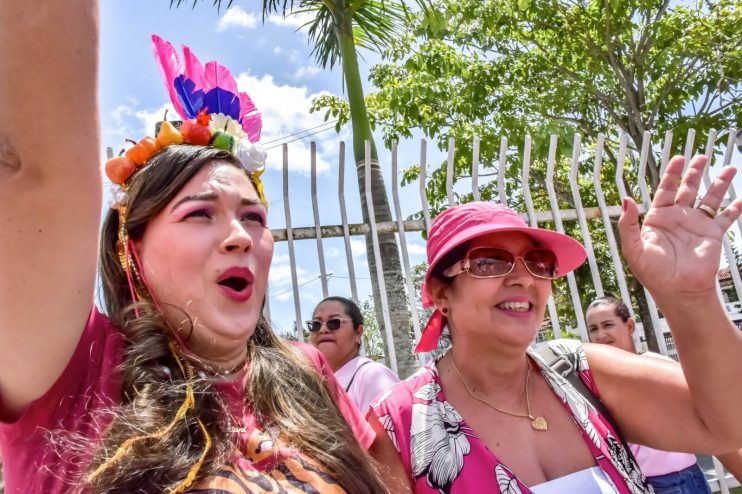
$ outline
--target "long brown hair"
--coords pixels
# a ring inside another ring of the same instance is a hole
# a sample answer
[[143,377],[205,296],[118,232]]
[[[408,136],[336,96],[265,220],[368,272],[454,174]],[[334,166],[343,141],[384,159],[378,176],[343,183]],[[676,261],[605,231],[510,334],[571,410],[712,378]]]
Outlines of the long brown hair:
[[[308,361],[276,336],[262,315],[248,344],[249,374],[245,392],[260,423],[264,428],[277,431],[280,437],[323,466],[336,481],[350,493],[385,492],[372,461],[360,445],[346,422],[325,382]],[[117,247],[119,224],[118,212],[110,210],[104,220],[100,253],[103,304],[112,321],[125,335],[126,349],[123,365],[122,403],[113,410],[113,424],[107,428],[91,465],[91,471],[105,464],[127,439],[163,430],[172,420],[187,394],[187,379],[169,348],[171,333],[163,316],[153,303],[132,301],[126,274],[119,263]],[[226,406],[213,386],[213,378],[196,376],[192,381],[195,401],[194,409],[163,438],[137,442],[123,459],[108,464],[87,487],[97,492],[162,492],[182,481],[205,450],[206,443],[200,421],[214,442],[196,479],[207,478],[228,462],[234,450],[229,430],[231,418]],[[148,224],[203,167],[216,160],[239,166],[239,162],[229,153],[209,147],[180,145],[168,147],[152,158],[145,168],[134,175],[129,188],[126,227],[129,237],[135,241],[141,238]]]

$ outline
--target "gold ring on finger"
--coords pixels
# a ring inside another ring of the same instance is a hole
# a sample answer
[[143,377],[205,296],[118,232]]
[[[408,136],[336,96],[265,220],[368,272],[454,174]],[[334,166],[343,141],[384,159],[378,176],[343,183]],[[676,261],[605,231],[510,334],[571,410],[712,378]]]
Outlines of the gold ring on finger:
[[698,209],[702,211],[712,219],[714,219],[717,215],[718,214],[717,210],[716,210],[705,204],[700,203],[695,207]]

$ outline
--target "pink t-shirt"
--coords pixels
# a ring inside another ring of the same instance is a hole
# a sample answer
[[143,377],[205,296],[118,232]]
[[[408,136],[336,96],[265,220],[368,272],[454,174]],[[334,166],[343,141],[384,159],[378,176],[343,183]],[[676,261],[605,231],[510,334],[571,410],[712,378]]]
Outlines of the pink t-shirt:
[[[636,460],[645,476],[654,476],[663,475],[676,472],[696,464],[697,460],[695,456],[688,453],[668,452],[651,448],[646,446],[631,444],[630,448]],[[643,356],[665,360],[675,363],[675,361],[670,358],[654,352],[644,352]]]
[[339,383],[348,394],[351,399],[362,413],[366,413],[374,399],[399,381],[398,376],[390,369],[384,365],[364,357],[359,356],[351,360],[334,373]]
[[[41,397],[28,406],[19,419],[11,423],[0,423],[0,456],[3,462],[6,494],[36,493],[57,494],[69,491],[72,483],[87,471],[89,457],[70,454],[61,441],[56,448],[49,435],[56,430],[55,439],[72,432],[89,439],[93,451],[100,438],[98,432],[107,424],[97,419],[94,412],[116,404],[120,399],[120,376],[117,370],[123,358],[123,338],[104,315],[93,309],[78,346],[65,370],[54,385]],[[243,418],[244,430],[238,431],[240,451],[235,452],[234,463],[225,467],[225,472],[198,483],[193,488],[220,488],[227,493],[251,492],[262,485],[278,491],[293,492],[306,488],[331,493],[345,492],[327,475],[322,475],[322,469],[300,452],[287,448],[281,439],[262,430],[244,401],[241,391],[229,391],[230,385],[219,386],[233,411]],[[376,435],[339,386],[323,356],[310,345],[299,345],[300,349],[324,377],[340,409],[363,447],[368,448]]]

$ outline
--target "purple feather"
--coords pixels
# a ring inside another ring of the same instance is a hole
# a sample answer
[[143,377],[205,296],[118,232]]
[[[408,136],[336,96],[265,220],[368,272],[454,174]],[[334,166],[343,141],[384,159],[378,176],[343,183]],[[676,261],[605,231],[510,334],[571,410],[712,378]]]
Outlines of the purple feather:
[[192,80],[188,79],[183,75],[180,75],[172,82],[179,101],[184,111],[186,118],[196,118],[198,114],[204,106],[204,94],[202,90],[196,88],[195,84]]
[[208,108],[208,113],[221,113],[229,116],[238,121],[240,109],[240,102],[237,95],[222,88],[217,87],[210,90],[203,96],[203,105]]

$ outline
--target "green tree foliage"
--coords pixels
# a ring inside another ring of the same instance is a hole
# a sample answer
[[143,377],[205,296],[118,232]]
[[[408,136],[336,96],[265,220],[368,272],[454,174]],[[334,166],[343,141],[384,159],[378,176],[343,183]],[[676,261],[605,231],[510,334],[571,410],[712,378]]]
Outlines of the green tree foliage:
[[[438,0],[435,5],[442,14],[443,22],[435,27],[411,17],[408,29],[384,54],[384,62],[373,68],[370,77],[379,90],[367,97],[372,121],[383,129],[386,143],[411,136],[416,129],[445,149],[451,136],[456,140],[455,178],[460,179],[471,175],[472,140],[481,137],[480,158],[483,167],[494,172],[505,166],[507,195],[510,205],[524,212],[520,164],[526,135],[533,137],[531,178],[528,184],[537,210],[549,209],[545,184],[545,163],[551,133],[558,136],[556,187],[560,207],[575,207],[567,181],[574,133],[583,135],[583,149],[593,150],[599,133],[606,135],[604,192],[608,204],[619,204],[618,190],[613,185],[618,135],[626,132],[632,150],[640,149],[645,130],[660,136],[674,130],[673,152],[681,152],[687,130],[693,128],[704,137],[710,128],[723,130],[716,142],[725,142],[725,129],[742,126],[740,106],[742,99],[742,8],[738,0],[703,1],[613,0]],[[434,171],[427,191],[434,213],[447,205],[444,166]],[[598,205],[592,187],[592,160],[583,155],[578,176],[585,208]],[[600,265],[610,263],[602,223],[592,219],[590,228]],[[347,118],[347,104],[340,98],[324,96],[314,106],[342,119]],[[575,322],[566,284],[555,284],[556,305],[563,310],[560,319]],[[575,273],[583,304],[596,294],[586,265]],[[652,191],[658,183],[660,146],[654,146],[648,160],[648,180]],[[479,186],[482,199],[492,199],[498,192],[495,180]],[[507,162],[499,163],[500,136],[507,136],[509,144]],[[637,184],[636,163],[628,162],[626,183]],[[616,281],[611,273],[602,273],[606,290],[617,292]],[[642,314],[646,314],[640,287],[633,281],[631,285]],[[405,171],[405,181],[417,180],[420,169],[413,165]],[[572,236],[582,237],[574,225],[565,225]],[[696,142],[694,152],[702,152],[705,144],[702,138]],[[470,200],[471,194],[460,194],[458,201]],[[628,191],[638,197],[638,189]]]

